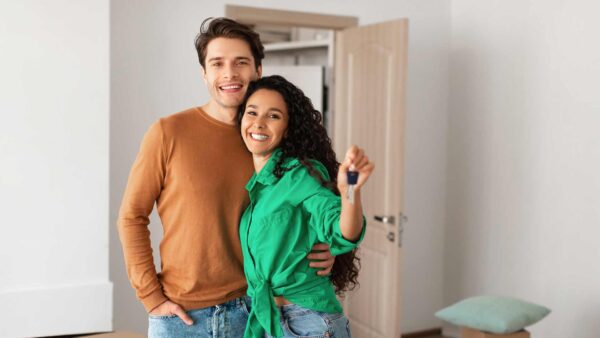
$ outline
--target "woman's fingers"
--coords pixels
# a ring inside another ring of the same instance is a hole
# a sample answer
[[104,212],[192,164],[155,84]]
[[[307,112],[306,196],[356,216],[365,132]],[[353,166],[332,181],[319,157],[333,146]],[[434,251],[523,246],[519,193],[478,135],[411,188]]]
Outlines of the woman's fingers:
[[347,151],[344,161],[340,164],[338,176],[338,184],[342,187],[347,185],[346,173],[350,170],[359,172],[358,181],[355,188],[361,187],[366,181],[374,169],[374,165],[365,154],[365,150],[353,144]]
[[362,168],[369,163],[369,158],[366,156],[362,156],[362,158],[358,161],[353,164],[356,171],[362,171]]
[[367,164],[363,166],[361,170],[358,178],[357,187],[360,187],[365,183],[372,173],[375,167],[375,166],[372,162],[368,162]]
[[363,160],[364,156],[364,150],[360,148],[355,146],[355,150],[352,155],[351,162],[354,167],[356,167],[357,163],[359,163]]

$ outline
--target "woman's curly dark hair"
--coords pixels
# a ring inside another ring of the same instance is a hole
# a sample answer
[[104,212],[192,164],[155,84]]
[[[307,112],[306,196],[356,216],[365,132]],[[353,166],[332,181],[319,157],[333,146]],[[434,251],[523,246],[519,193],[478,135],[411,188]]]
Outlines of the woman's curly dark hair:
[[[331,140],[322,124],[322,114],[314,108],[311,101],[301,90],[281,76],[275,75],[265,77],[250,83],[242,104],[239,107],[237,117],[238,124],[240,124],[245,111],[246,103],[251,95],[260,89],[266,89],[278,92],[283,98],[286,104],[288,112],[288,120],[287,133],[278,147],[282,150],[282,155],[275,167],[274,174],[281,179],[286,170],[282,165],[286,158],[297,158],[302,165],[306,167],[310,174],[339,196],[337,185],[337,176],[339,164],[336,159]],[[357,279],[360,266],[360,260],[356,255],[356,249],[348,253],[337,256],[331,272],[330,279],[338,294],[348,290],[352,290],[358,283]],[[312,165],[310,160],[317,160],[325,166],[330,177],[329,181],[325,180]]]

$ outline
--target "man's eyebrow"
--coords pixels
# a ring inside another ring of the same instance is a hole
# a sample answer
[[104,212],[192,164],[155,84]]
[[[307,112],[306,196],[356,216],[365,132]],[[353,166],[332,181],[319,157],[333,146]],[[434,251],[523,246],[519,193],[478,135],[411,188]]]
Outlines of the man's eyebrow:
[[214,61],[221,60],[224,58],[222,57],[213,57],[209,59],[208,58],[208,62]]
[[[207,60],[208,62],[215,61],[219,61],[224,59],[225,58],[219,56],[217,57],[212,57]],[[251,60],[250,57],[242,56],[238,56],[240,57],[235,57],[235,60],[246,60],[250,61]]]

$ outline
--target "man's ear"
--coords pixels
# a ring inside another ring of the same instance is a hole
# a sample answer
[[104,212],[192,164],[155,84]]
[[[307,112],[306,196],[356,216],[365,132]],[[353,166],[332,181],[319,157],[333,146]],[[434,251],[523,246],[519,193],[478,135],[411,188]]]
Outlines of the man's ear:
[[206,72],[204,68],[204,67],[201,66],[201,71],[203,79],[206,84],[207,81],[206,76]]
[[259,79],[262,77],[262,65],[259,65],[257,69],[258,80]]

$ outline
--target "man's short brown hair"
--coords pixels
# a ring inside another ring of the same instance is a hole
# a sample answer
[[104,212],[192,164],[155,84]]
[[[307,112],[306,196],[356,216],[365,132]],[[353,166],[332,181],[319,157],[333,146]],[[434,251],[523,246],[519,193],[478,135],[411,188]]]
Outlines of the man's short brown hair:
[[205,61],[207,50],[207,46],[213,39],[221,37],[227,38],[240,39],[247,42],[253,55],[256,69],[261,66],[264,55],[264,47],[260,39],[260,35],[249,27],[234,20],[222,17],[217,18],[208,18],[204,20],[201,26],[200,31],[195,40],[195,45],[198,55],[199,61],[202,67],[205,68]]

